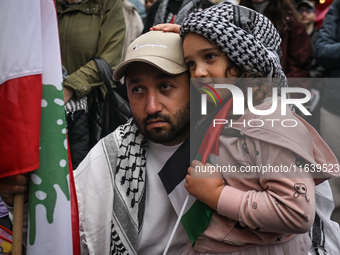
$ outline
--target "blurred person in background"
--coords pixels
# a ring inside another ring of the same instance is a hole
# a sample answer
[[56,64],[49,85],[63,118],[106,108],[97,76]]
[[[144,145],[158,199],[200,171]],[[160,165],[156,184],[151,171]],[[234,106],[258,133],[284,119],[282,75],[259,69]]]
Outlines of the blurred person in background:
[[145,2],[142,0],[128,0],[131,4],[135,6],[138,11],[138,13],[142,19],[145,19],[147,14],[147,12],[145,6]]
[[202,10],[213,5],[213,3],[208,0],[159,0],[153,4],[150,8],[147,15],[146,20],[144,27],[143,33],[148,32],[151,27],[155,25],[164,23],[181,24],[188,14],[197,12]]
[[[335,0],[331,5],[326,15],[315,46],[315,56],[317,60],[326,70],[325,77],[330,78],[340,78],[340,0]],[[322,137],[333,151],[338,160],[340,159],[340,79],[325,79],[324,94],[322,100],[322,107],[320,113],[320,133]],[[340,178],[335,178],[330,181],[334,199],[335,209],[332,215],[332,219],[340,223]]]
[[75,169],[90,149],[89,134],[89,130],[87,116],[88,109],[93,101],[97,98],[96,93],[90,93],[94,87],[101,86],[101,91],[104,96],[106,92],[106,88],[102,81],[95,62],[92,58],[97,57],[101,57],[105,59],[113,69],[120,63],[125,34],[125,24],[121,0],[57,0],[57,10],[60,42],[64,81],[64,96],[69,142],[73,169]]
[[[315,23],[315,18],[316,16],[314,3],[308,0],[304,0],[297,3],[296,7],[298,12],[299,21],[303,24],[310,39],[311,44],[314,51],[314,47],[319,34],[319,32]],[[310,116],[306,116],[305,119],[320,133],[320,116],[321,102],[321,98],[323,94],[323,82],[319,79],[317,80],[313,80],[311,86],[311,91],[312,97],[309,104],[310,108],[308,110],[313,114]],[[320,65],[318,63],[314,57],[309,71],[312,78],[319,78],[324,77],[325,69]]]
[[150,8],[157,0],[145,0],[145,6],[146,12],[148,12]]
[[310,37],[312,46],[315,44],[318,34],[318,30],[315,25],[314,21],[316,16],[315,10],[315,6],[313,2],[306,0],[297,3],[296,7],[298,12],[299,21],[303,24],[305,28],[307,33]]
[[[145,6],[146,14],[148,13],[150,8],[157,0],[145,0]],[[143,24],[147,23],[146,22],[146,19],[147,15],[145,15],[145,17],[143,19]]]
[[125,59],[126,53],[128,47],[132,41],[141,35],[144,25],[143,26],[143,21],[141,17],[138,12],[137,8],[127,0],[122,0],[123,6],[123,10],[125,21],[126,26],[126,30],[124,44],[121,57],[121,61],[122,63]]
[[[319,31],[316,25],[315,20],[316,14],[315,10],[315,6],[313,2],[306,0],[297,3],[296,7],[298,12],[299,21],[303,24],[310,39],[311,44],[313,48],[314,49],[316,41],[317,41],[319,35]],[[312,78],[317,78],[324,77],[325,71],[325,70],[322,66],[318,64],[315,58],[314,58],[312,62],[312,64],[310,68],[310,74]]]

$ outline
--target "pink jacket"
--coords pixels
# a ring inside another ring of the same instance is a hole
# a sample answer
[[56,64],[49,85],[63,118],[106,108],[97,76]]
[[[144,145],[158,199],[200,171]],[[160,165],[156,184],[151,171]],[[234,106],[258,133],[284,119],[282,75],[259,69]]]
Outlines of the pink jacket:
[[[286,242],[298,234],[307,232],[313,224],[315,212],[315,185],[333,176],[339,176],[339,164],[335,156],[316,131],[307,123],[288,108],[286,117],[281,115],[280,99],[277,110],[269,116],[260,116],[249,112],[243,115],[231,128],[238,130],[240,135],[233,135],[229,129],[222,130],[219,142],[219,157],[217,163],[221,166],[230,166],[239,171],[250,168],[263,170],[267,168],[267,172],[232,173],[226,172],[222,173],[226,184],[219,198],[217,209],[214,213],[207,229],[195,242],[194,248],[201,252],[221,253],[245,249],[255,245],[276,244]],[[271,101],[260,105],[257,109],[262,110],[269,109],[272,105]],[[317,164],[321,164],[323,173],[311,173]],[[302,165],[308,167],[309,172],[298,168]],[[269,169],[275,169],[279,172],[269,173]]]

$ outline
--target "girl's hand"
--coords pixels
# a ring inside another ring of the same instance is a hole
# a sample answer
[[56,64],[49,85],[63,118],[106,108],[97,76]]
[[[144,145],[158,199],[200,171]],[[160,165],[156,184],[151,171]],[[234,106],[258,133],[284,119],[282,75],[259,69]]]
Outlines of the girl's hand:
[[[185,187],[191,195],[197,198],[197,199],[211,207],[212,209],[217,210],[217,205],[220,194],[224,187],[223,179],[222,178],[221,173],[214,172],[210,171],[210,173],[200,173],[194,169],[198,168],[196,169],[201,169],[206,166],[199,161],[195,160],[192,163],[192,167],[188,167],[188,173],[186,179]],[[214,169],[216,168],[212,165],[208,163],[206,165]]]
[[159,31],[170,32],[179,33],[180,25],[167,23],[163,23],[165,24],[159,24],[150,28],[150,31]]
[[25,174],[18,174],[20,175],[16,175],[7,177],[0,179],[0,195],[2,199],[7,205],[12,206],[13,206],[14,199],[14,195],[16,194],[25,193],[25,202],[27,202],[28,198],[28,187],[29,175]]

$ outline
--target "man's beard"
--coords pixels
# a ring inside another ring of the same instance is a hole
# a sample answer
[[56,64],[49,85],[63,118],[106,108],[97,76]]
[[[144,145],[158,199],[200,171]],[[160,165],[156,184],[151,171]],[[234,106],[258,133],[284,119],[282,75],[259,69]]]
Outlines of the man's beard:
[[[149,139],[153,142],[163,144],[171,142],[177,137],[179,136],[189,128],[190,124],[190,103],[177,111],[172,117],[172,118],[168,115],[160,113],[152,114],[154,115],[148,115],[143,121],[134,115],[133,114],[133,118],[137,126],[147,139]],[[163,128],[153,128],[150,130],[147,129],[147,122],[153,119],[159,119],[170,124],[170,130],[163,130]]]

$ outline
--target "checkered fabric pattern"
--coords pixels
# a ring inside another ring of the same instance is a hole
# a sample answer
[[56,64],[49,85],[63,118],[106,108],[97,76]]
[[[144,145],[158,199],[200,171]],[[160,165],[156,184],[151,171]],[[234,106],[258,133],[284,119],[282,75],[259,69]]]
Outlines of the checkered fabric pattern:
[[206,9],[201,12],[190,14],[184,21],[180,29],[180,35],[183,39],[187,33],[192,32],[202,35],[221,49],[235,64],[244,68],[251,74],[260,73],[267,77],[278,78],[285,78],[280,62],[281,49],[280,47],[281,39],[279,34],[270,20],[261,14],[242,6],[229,4],[216,5]]

